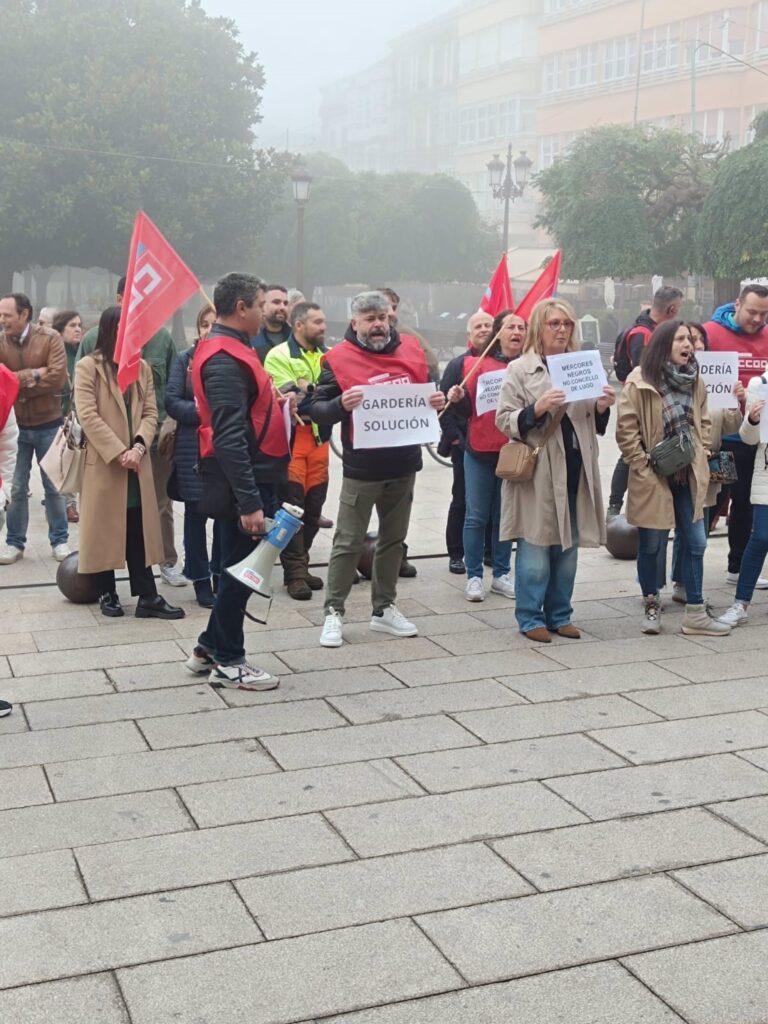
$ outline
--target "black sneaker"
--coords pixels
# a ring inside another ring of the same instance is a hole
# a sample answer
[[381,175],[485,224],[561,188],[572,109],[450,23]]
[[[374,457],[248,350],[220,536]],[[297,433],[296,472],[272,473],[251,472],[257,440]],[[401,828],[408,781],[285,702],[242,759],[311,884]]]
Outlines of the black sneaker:
[[194,581],[194,586],[197,602],[201,607],[209,609],[214,607],[215,602],[215,598],[210,579],[202,579],[204,580]]
[[453,558],[449,559],[449,572],[453,574],[464,575],[466,571],[464,560],[460,558]]
[[140,597],[137,602],[135,613],[135,617],[142,618],[177,619],[181,619],[185,617],[185,613],[182,608],[171,606],[160,594],[152,598]]
[[124,611],[118,596],[116,592],[110,592],[100,596],[99,601],[100,610],[103,615],[109,617],[120,617],[124,616]]
[[300,601],[310,600],[312,596],[312,591],[307,582],[303,579],[295,579],[287,581],[286,585],[288,594],[292,599]]
[[12,704],[3,700],[0,700],[0,718],[6,717],[11,714],[12,710]]
[[320,577],[307,573],[305,580],[307,584],[312,591],[317,591],[322,590],[324,586],[324,580]]

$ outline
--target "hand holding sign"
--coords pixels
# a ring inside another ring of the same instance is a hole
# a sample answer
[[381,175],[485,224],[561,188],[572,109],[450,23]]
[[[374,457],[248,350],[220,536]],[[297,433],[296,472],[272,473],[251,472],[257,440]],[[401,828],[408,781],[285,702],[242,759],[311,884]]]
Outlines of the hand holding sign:
[[353,445],[354,449],[364,449],[436,443],[440,433],[437,412],[445,403],[445,396],[430,384],[384,384],[380,385],[367,385],[353,389],[363,395],[352,411]]
[[554,389],[564,392],[566,402],[579,401],[587,399],[600,399],[605,397],[604,389],[607,383],[605,371],[598,351],[590,350],[586,351],[570,352],[546,357],[552,384]]
[[702,378],[706,386],[709,410],[719,409],[736,408],[738,404],[737,396],[734,392],[734,386],[738,380],[738,352],[714,352],[700,351],[695,354]]

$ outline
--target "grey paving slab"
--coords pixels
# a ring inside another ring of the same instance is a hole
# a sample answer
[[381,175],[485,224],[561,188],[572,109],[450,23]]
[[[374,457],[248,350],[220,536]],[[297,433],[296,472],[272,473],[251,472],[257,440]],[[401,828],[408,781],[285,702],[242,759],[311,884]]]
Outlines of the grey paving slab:
[[155,620],[146,620],[122,622],[86,627],[67,627],[56,629],[49,629],[35,633],[36,649],[42,652],[55,651],[76,650],[124,644],[142,644],[150,641],[175,640],[178,636],[171,621]]
[[[405,688],[400,682],[379,666],[365,666],[356,668],[291,673],[282,677],[279,690],[257,695],[259,703],[267,702],[274,703],[322,698],[343,694],[352,694],[373,691],[397,691]],[[221,691],[222,698],[232,706],[242,706],[254,703],[254,694],[243,691]]]
[[260,932],[230,885],[224,885],[177,892],[169,896],[155,895],[62,909],[0,920],[0,946],[9,954],[0,958],[0,989],[80,974],[87,974],[124,965],[184,956],[199,952],[259,942]]
[[393,642],[389,640],[363,644],[346,644],[339,648],[325,649],[314,645],[306,649],[285,650],[275,652],[293,671],[307,671],[315,667],[322,669],[344,668],[405,662],[439,656],[443,651],[428,638],[407,638]]
[[0,771],[0,810],[19,807],[52,803],[53,799],[42,768],[37,766],[31,766]]
[[763,649],[768,643],[768,626],[763,618],[762,625],[756,618],[756,612],[751,609],[750,621],[727,636],[718,638],[714,638],[701,636],[696,638],[698,644],[718,654],[726,654],[736,652],[741,653]]
[[249,738],[276,733],[297,733],[304,730],[322,730],[345,725],[345,720],[325,702],[316,700],[264,706],[256,706],[192,714],[153,718],[140,721],[142,731],[153,749],[196,745],[228,740]]
[[398,758],[397,762],[427,790],[434,793],[445,792],[548,777],[554,774],[574,774],[625,765],[623,760],[580,734],[493,744],[472,748]]
[[29,730],[25,717],[21,709],[17,707],[10,715],[4,718],[0,719],[0,736],[4,736],[28,732]]
[[462,981],[419,930],[410,921],[396,921],[279,941],[167,963],[119,971],[119,980],[129,1006],[133,1024],[177,1024],[199,1021],[209,1024],[283,1024],[393,1000],[406,999],[461,987]]
[[4,916],[73,905],[87,902],[87,895],[83,887],[73,855],[69,850],[3,859],[1,864],[3,884],[0,888],[0,916]]
[[50,676],[38,676],[7,680],[2,684],[3,698],[15,703],[28,703],[34,701],[59,700],[63,698],[104,694],[115,692],[103,670],[66,673]]
[[36,652],[38,649],[31,634],[27,632],[22,633],[0,633],[0,655],[15,655]]
[[633,763],[640,764],[726,752],[768,744],[768,716],[753,710],[623,728],[609,728],[593,734],[601,742]]
[[8,1022],[15,1024],[83,1024],[88,1021],[97,1024],[130,1024],[125,1008],[114,978],[110,975],[102,974],[23,987],[4,992],[2,999],[2,1008]]
[[[185,659],[182,657],[174,663],[140,664],[134,666],[112,667],[104,670],[118,692],[131,692],[182,686],[198,686],[206,681],[206,676],[198,676],[191,674],[184,663]],[[284,664],[272,655],[267,654],[259,657],[259,663],[280,677],[282,686],[289,671]],[[258,694],[261,702],[270,698],[271,694]],[[182,648],[185,642],[180,640],[179,644]],[[195,643],[189,642],[188,646],[192,648]],[[280,689],[275,694],[280,695]],[[219,690],[219,696],[224,696]]]
[[664,717],[672,719],[696,717],[757,709],[768,706],[768,690],[764,678],[755,678],[719,682],[681,685],[647,690],[641,693],[632,693],[632,700]]
[[625,962],[629,969],[683,1017],[688,1024],[765,1024],[768,1005],[768,932],[750,933],[629,957]]
[[741,751],[739,755],[741,758],[767,771],[768,771],[768,747]]
[[659,661],[667,658],[696,656],[700,648],[689,640],[681,636],[663,634],[659,636],[639,636],[634,640],[630,638],[614,641],[602,641],[579,644],[560,645],[547,649],[547,656],[568,668],[586,668],[594,666],[622,665],[628,662],[646,661]]
[[679,867],[759,853],[766,849],[762,844],[723,822],[703,809],[694,808],[622,820],[582,825],[499,840],[492,844],[494,849],[538,888],[545,891],[609,880],[621,877],[663,871]]
[[204,745],[191,749],[186,747],[107,757],[86,761],[72,761],[51,766],[48,770],[48,777],[57,800],[72,800],[167,788],[217,780],[230,780],[273,772],[279,770],[254,740],[239,740],[225,743]]
[[478,984],[615,957],[623,954],[726,934],[736,929],[732,923],[665,877],[624,879],[623,880],[418,917],[418,923],[471,984]]
[[[58,610],[26,610],[23,616],[24,629],[34,634],[41,631],[72,628],[95,627],[96,619],[90,607],[62,604]],[[0,633],[10,633],[18,630],[20,622],[20,609],[13,611],[9,610],[13,602],[9,598],[9,591],[3,591],[0,615]]]
[[675,872],[674,876],[692,891],[745,929],[763,928],[768,924],[768,853],[759,856],[741,858]]
[[[624,612],[615,608],[611,603],[600,601],[583,601],[574,603],[574,622],[585,623],[595,620],[614,620],[626,617]],[[514,615],[511,621],[509,611],[505,609],[499,610],[473,610],[470,614],[480,622],[493,628],[508,630],[514,625]]]
[[339,862],[353,858],[348,848],[318,814],[199,830],[83,848],[75,852],[91,898],[100,900],[211,883],[266,873]]
[[594,819],[620,817],[768,793],[768,775],[734,755],[721,754],[664,764],[623,768],[570,778],[564,777],[548,780],[547,785]]
[[11,655],[10,660],[14,676],[24,676],[92,669],[102,669],[130,665],[183,661],[183,655],[181,649],[175,641],[158,641],[153,643],[125,644],[81,650],[70,650],[31,654]]
[[616,963],[604,963],[563,970],[548,974],[495,984],[325,1019],[321,1024],[500,1024],[505,1021],[511,1024],[680,1024],[681,1019]]
[[0,679],[9,679],[12,675],[9,664],[8,658],[4,656],[0,656]]
[[392,664],[389,669],[394,676],[408,685],[415,686],[464,681],[541,671],[545,671],[552,666],[538,651],[516,650],[505,657],[497,653],[476,655],[433,657],[426,661]]
[[660,655],[658,662],[660,666],[678,675],[681,679],[699,683],[760,677],[765,677],[761,659],[756,657],[753,651],[736,651],[725,653],[719,653],[715,650],[697,654],[691,653],[687,656],[678,654],[669,659],[664,655]]
[[175,794],[167,791],[153,792],[0,811],[0,858],[31,853],[70,848],[81,845],[107,843],[135,837],[176,832],[192,828],[192,823]]
[[574,824],[585,819],[582,815],[537,782],[529,782],[477,790],[407,799],[388,804],[382,803],[327,812],[327,816],[357,853],[365,857],[509,835]]
[[384,760],[285,772],[248,780],[247,786],[216,782],[180,788],[180,793],[186,805],[201,828],[233,823],[266,819],[401,798],[422,793],[416,783],[390,761]]
[[201,682],[194,686],[165,689],[139,695],[120,693],[98,696],[73,697],[30,704],[26,709],[30,727],[36,729],[68,728],[74,726],[121,720],[190,713],[221,709],[225,706],[216,691],[205,683]]
[[483,628],[481,625],[474,634],[444,635],[435,638],[435,642],[446,652],[459,656],[497,654],[500,661],[505,661],[519,651],[530,650],[530,641],[513,631],[514,625],[514,612],[512,606],[508,613],[509,621],[507,630]]
[[712,804],[710,809],[722,817],[764,842],[768,844],[768,797],[756,797],[749,799],[733,800],[726,802]]
[[113,753],[142,751],[147,749],[147,744],[134,724],[130,722],[120,722],[61,729],[35,731],[6,737],[0,745],[0,768],[13,767],[91,758]]
[[324,730],[291,735],[269,736],[263,739],[264,746],[283,768],[292,769],[382,758],[402,754],[474,745],[479,743],[476,737],[444,715],[434,715],[420,718],[372,724],[348,726],[342,729]]
[[288,937],[432,911],[524,895],[534,892],[532,887],[506,866],[483,844],[472,844],[360,861],[345,864],[248,879],[237,883],[237,888],[268,939]]
[[481,708],[489,708],[524,703],[523,699],[509,689],[492,680],[477,680],[473,681],[404,688],[394,691],[376,692],[360,695],[334,696],[329,699],[330,704],[354,724],[360,724],[399,719],[442,712],[453,712]]
[[679,685],[681,678],[653,663],[632,662],[618,666],[596,666],[585,669],[563,669],[520,676],[498,676],[499,681],[532,702],[543,702],[602,695]]
[[460,723],[487,742],[496,742],[548,735],[573,733],[597,729],[605,729],[615,726],[658,721],[658,716],[617,695],[611,695],[514,707],[460,713],[455,716]]

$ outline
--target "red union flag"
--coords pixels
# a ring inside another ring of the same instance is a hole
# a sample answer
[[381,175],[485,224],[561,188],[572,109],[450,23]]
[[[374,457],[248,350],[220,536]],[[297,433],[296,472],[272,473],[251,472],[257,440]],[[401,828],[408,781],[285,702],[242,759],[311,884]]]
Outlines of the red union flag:
[[131,240],[123,304],[115,350],[115,358],[118,365],[118,384],[123,391],[139,378],[139,366],[142,348],[177,309],[186,302],[199,287],[200,283],[146,214],[140,210],[136,217]]
[[548,264],[522,300],[515,313],[527,322],[535,305],[541,301],[556,295],[559,282],[561,259],[561,250],[557,250]]
[[485,292],[479,308],[483,311],[494,317],[503,310],[513,308],[513,297],[507,262],[507,254],[504,252]]

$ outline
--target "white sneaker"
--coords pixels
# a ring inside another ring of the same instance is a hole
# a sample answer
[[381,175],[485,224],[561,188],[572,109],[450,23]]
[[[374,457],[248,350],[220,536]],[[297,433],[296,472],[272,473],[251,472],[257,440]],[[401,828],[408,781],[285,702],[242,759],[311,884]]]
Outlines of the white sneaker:
[[342,617],[332,607],[326,615],[320,638],[320,645],[324,647],[333,648],[339,647],[343,645],[342,624]]
[[193,674],[198,675],[210,672],[217,666],[212,656],[200,646],[195,646],[192,653],[185,663],[186,668]]
[[684,585],[680,583],[673,583],[672,592],[672,601],[679,604],[687,604],[687,593]]
[[0,564],[10,564],[24,557],[24,550],[7,544],[0,548]]
[[499,577],[494,577],[491,586],[491,591],[514,600],[515,595],[514,582],[509,572]]
[[253,691],[265,691],[275,689],[279,686],[279,679],[259,668],[246,663],[232,666],[226,666],[216,665],[209,675],[209,682],[225,688]]
[[62,562],[72,553],[67,543],[62,543],[52,547],[52,557],[58,562]]
[[719,616],[717,621],[730,626],[735,627],[747,621],[749,616],[745,605],[741,602],[736,601],[728,610]]
[[168,563],[160,565],[160,574],[163,580],[169,585],[175,587],[182,587],[187,585],[189,581],[177,567]]
[[[737,573],[728,572],[726,575],[726,582],[734,586],[738,584],[739,574]],[[758,579],[755,585],[755,589],[764,590],[768,589],[768,579],[761,576]]]
[[398,637],[413,637],[419,635],[417,626],[405,618],[398,610],[395,605],[390,605],[379,615],[374,614],[371,619],[370,630],[386,633]]
[[466,600],[472,602],[481,602],[485,600],[485,591],[483,581],[480,577],[471,577],[466,584],[464,594]]

